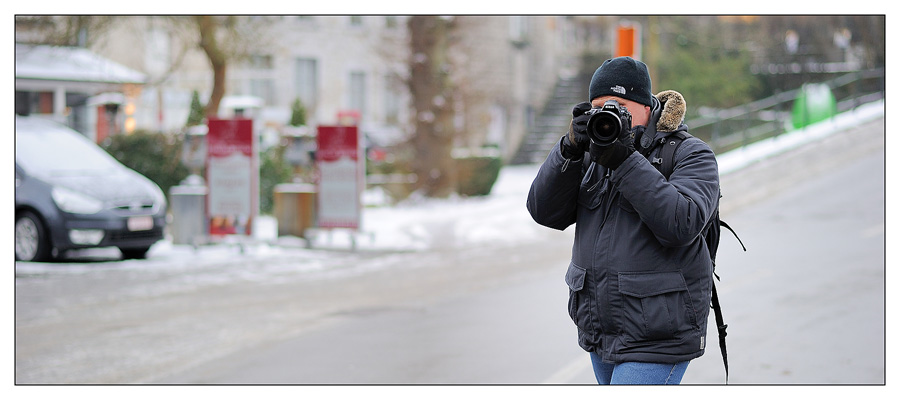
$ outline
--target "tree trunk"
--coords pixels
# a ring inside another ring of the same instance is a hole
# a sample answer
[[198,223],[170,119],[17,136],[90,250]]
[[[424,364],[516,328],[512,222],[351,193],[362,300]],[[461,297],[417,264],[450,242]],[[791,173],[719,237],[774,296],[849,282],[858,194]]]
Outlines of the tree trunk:
[[225,94],[227,57],[225,53],[220,46],[216,36],[218,24],[214,16],[205,15],[194,17],[197,23],[200,36],[200,46],[206,54],[213,70],[213,86],[211,94],[204,111],[207,118],[217,118],[220,103]]
[[447,61],[449,22],[435,16],[414,16],[409,19],[409,30],[411,41],[410,77],[408,83],[412,97],[413,114],[415,131],[411,140],[415,155],[411,165],[418,179],[414,189],[428,197],[446,197],[455,192],[455,166],[451,155],[455,134],[453,122],[452,91],[449,78],[449,65]]

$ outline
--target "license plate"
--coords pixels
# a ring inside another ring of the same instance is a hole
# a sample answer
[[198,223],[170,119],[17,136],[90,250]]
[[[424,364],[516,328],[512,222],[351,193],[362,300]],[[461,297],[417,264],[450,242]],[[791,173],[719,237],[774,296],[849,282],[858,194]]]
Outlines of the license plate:
[[148,216],[140,216],[138,217],[130,217],[127,222],[127,227],[129,231],[140,231],[151,230],[153,227],[153,221],[152,217]]

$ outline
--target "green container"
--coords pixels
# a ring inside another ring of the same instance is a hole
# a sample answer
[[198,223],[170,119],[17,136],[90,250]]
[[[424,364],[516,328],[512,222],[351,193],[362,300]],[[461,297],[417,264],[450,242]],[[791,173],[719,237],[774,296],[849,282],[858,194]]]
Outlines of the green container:
[[499,175],[502,165],[502,161],[496,149],[490,148],[473,151],[454,149],[454,159],[457,170],[457,194],[464,196],[485,196],[490,194],[491,190]]
[[799,129],[807,126],[833,117],[837,114],[836,101],[829,87],[824,84],[804,84],[794,103],[791,124],[794,129]]

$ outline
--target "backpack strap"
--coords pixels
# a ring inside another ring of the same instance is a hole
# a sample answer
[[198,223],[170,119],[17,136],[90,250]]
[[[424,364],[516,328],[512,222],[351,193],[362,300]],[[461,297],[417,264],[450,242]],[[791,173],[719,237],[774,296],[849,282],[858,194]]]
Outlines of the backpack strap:
[[[720,348],[726,374],[726,385],[728,381],[728,365],[725,338],[727,334],[726,330],[728,325],[724,323],[724,320],[716,289],[715,280],[713,280],[712,288],[711,305],[714,311],[715,316]],[[720,226],[726,228],[731,231],[742,247],[745,252],[747,251],[746,247],[733,229],[724,221],[717,218]],[[713,257],[713,267],[715,270],[715,260]],[[714,273],[715,279],[719,279],[718,275]]]
[[[659,140],[645,154],[653,165],[660,171],[667,180],[674,171],[675,161],[675,152],[684,140],[692,137],[689,133],[682,131],[677,131]],[[711,301],[711,307],[713,308],[715,317],[720,349],[726,374],[726,385],[728,381],[729,371],[727,358],[726,339],[727,334],[726,330],[728,325],[724,323],[724,319],[715,283],[713,279]],[[741,244],[745,252],[746,249],[741,240],[730,226],[718,218],[718,210],[716,208],[714,218],[709,222],[713,223],[717,221],[720,225],[730,230]],[[650,157],[653,148],[662,146],[659,152],[659,157]],[[707,230],[711,228],[708,225],[704,230],[704,236],[708,234]],[[715,264],[715,254],[711,253],[713,264]],[[715,279],[719,277],[714,273]]]
[[692,137],[690,134],[684,131],[677,131],[667,136],[659,139],[655,147],[662,146],[660,150],[658,158],[650,158],[651,163],[668,179],[674,170],[675,160],[675,152],[684,140]]
[[725,338],[727,334],[726,330],[728,325],[724,323],[724,319],[722,313],[717,293],[715,282],[713,282],[712,289],[712,294],[711,301],[715,316],[718,334],[719,344],[724,364],[726,375],[726,385],[728,381],[728,366],[726,344]]
[[746,247],[745,246],[739,237],[736,233],[725,221],[721,220],[719,220],[719,222],[721,226],[726,228],[730,231],[731,231],[742,247],[745,252],[747,251]]

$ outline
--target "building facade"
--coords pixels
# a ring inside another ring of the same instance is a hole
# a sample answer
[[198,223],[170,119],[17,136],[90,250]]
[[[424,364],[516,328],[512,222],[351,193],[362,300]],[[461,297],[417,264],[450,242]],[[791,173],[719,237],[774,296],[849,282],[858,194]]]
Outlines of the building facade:
[[[389,145],[409,137],[409,97],[406,87],[408,49],[407,16],[284,16],[240,16],[247,58],[228,64],[226,95],[218,112],[224,119],[239,113],[250,116],[263,137],[275,138],[290,119],[292,103],[299,98],[306,109],[308,126],[355,122],[372,142]],[[542,107],[561,72],[571,68],[579,53],[572,18],[562,16],[455,16],[454,81],[459,92],[457,113],[460,147],[497,146],[507,159],[524,136],[536,110]],[[182,131],[189,115],[191,96],[195,90],[205,103],[212,88],[212,73],[206,56],[196,44],[200,38],[186,16],[118,16],[101,38],[91,41],[90,50],[146,75],[146,82],[137,93],[127,94],[134,103],[135,128],[171,133]]]

